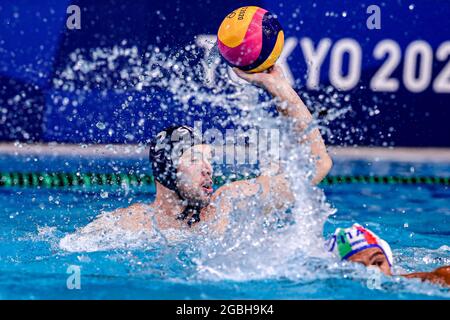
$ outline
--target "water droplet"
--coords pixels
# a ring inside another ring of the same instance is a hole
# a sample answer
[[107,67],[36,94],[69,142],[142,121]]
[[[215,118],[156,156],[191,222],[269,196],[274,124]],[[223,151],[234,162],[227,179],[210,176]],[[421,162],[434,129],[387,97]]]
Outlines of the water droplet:
[[97,122],[96,125],[96,126],[98,129],[103,130],[107,127],[106,126],[105,124],[101,122]]
[[109,193],[105,191],[102,191],[100,195],[101,198],[105,199],[109,197]]

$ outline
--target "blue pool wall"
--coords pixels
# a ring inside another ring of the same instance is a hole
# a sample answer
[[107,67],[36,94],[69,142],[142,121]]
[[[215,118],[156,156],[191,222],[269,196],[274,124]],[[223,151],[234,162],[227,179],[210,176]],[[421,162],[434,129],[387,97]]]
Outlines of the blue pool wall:
[[[153,100],[144,102],[134,99],[126,111],[121,111],[120,101],[132,93],[104,92],[103,88],[87,93],[83,104],[78,107],[78,121],[71,121],[70,110],[65,113],[60,111],[52,96],[68,94],[53,89],[53,79],[69,62],[69,54],[78,48],[85,49],[118,45],[124,40],[144,52],[149,45],[168,46],[175,49],[183,47],[199,34],[215,34],[223,17],[237,7],[247,5],[249,1],[213,1],[191,2],[176,0],[132,1],[87,1],[43,0],[38,2],[23,0],[3,0],[0,4],[0,141],[87,143],[135,143],[148,141],[158,130],[175,122],[185,122],[187,118],[185,113],[174,106],[167,111],[161,111],[158,102]],[[351,97],[352,112],[344,120],[346,127],[359,129],[359,133],[348,132],[339,139],[327,137],[329,144],[339,145],[354,144],[368,146],[427,146],[450,147],[449,109],[450,105],[450,93],[445,89],[436,90],[433,85],[450,61],[441,51],[438,59],[438,50],[445,51],[450,37],[450,2],[436,0],[396,1],[383,2],[375,1],[324,0],[320,1],[252,1],[253,3],[277,14],[284,28],[286,37],[298,41],[308,38],[316,45],[328,37],[332,45],[321,67],[320,84],[324,86],[333,84],[329,77],[331,52],[336,44],[344,39],[354,40],[362,53],[361,73],[358,84],[347,90]],[[384,40],[391,40],[400,48],[401,58],[391,76],[399,81],[399,88],[393,92],[375,92],[369,84],[387,57],[378,59],[373,56],[374,48]],[[429,84],[417,92],[405,85],[404,74],[406,52],[414,41],[420,41],[431,48],[432,56],[431,70],[421,69],[420,58],[415,67],[417,77],[422,72],[432,74]],[[323,90],[311,90],[305,87],[305,76],[307,68],[303,51],[297,42],[287,61],[293,76],[301,81],[296,87],[299,93],[307,91],[313,96],[324,94]],[[67,7],[74,4],[81,8],[81,30],[70,30],[66,27]],[[372,3],[380,7],[381,29],[367,29],[366,22],[369,16],[366,10]],[[220,110],[196,114],[187,121],[203,119],[206,124],[223,115]],[[97,121],[108,122],[113,130],[113,135],[94,127]],[[140,110],[146,116],[145,128],[136,129]],[[331,130],[342,132],[342,120],[330,125]],[[348,57],[344,56],[343,69],[348,69]],[[379,110],[375,115],[368,112],[366,107]],[[126,138],[128,132],[136,138],[132,141]],[[13,100],[25,92],[26,98]],[[450,78],[442,81],[449,86]]]

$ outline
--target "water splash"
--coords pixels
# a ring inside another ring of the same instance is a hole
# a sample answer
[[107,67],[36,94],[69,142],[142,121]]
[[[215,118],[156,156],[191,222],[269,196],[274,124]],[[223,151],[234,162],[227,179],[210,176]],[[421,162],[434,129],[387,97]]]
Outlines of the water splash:
[[[310,182],[315,170],[309,144],[298,144],[298,133],[293,134],[292,122],[274,116],[275,102],[261,89],[237,80],[226,66],[220,63],[214,50],[206,53],[191,43],[175,53],[168,48],[149,47],[143,54],[136,47],[116,46],[109,48],[97,48],[86,53],[78,49],[70,55],[70,62],[56,77],[53,84],[56,92],[72,93],[71,98],[53,95],[54,103],[75,109],[83,104],[87,92],[94,90],[112,90],[118,93],[127,93],[128,97],[121,105],[125,110],[138,93],[140,98],[146,101],[157,100],[160,108],[169,110],[176,103],[186,114],[185,120],[189,125],[199,112],[207,112],[211,109],[223,109],[228,116],[215,119],[216,125],[223,129],[231,125],[246,128],[275,128],[280,130],[281,142],[280,149],[281,163],[295,198],[289,210],[280,209],[271,214],[265,214],[266,209],[258,195],[246,200],[246,208],[233,208],[228,231],[222,236],[193,237],[189,240],[190,248],[188,255],[195,264],[199,277],[218,280],[225,279],[244,280],[281,276],[290,277],[294,275],[311,273],[317,266],[317,259],[325,259],[322,235],[323,225],[327,217],[333,212],[321,190],[312,186]],[[306,104],[311,106],[316,117],[326,109],[326,115],[313,123],[305,132],[317,127],[324,129],[329,122],[341,117],[350,109],[345,97],[328,87],[326,97],[315,98],[306,96]],[[92,242],[82,241],[84,250],[102,250],[126,246],[126,242],[134,242],[133,249],[145,244],[134,236],[121,236],[121,241],[116,242],[118,237],[106,238],[104,234]],[[100,121],[94,121],[94,125],[106,131],[106,125]],[[169,92],[171,96],[161,95],[161,91]]]

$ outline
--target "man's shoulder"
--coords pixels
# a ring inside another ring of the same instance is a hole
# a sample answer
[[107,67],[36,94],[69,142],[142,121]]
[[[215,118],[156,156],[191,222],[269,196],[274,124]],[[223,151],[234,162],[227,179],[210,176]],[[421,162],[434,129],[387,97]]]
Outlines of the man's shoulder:
[[150,212],[150,209],[148,204],[140,203],[133,203],[127,207],[119,208],[115,210],[110,213],[114,216],[133,216],[133,217],[146,214],[146,213]]
[[142,203],[135,203],[125,208],[121,208],[117,209],[111,213],[120,226],[126,229],[137,229],[140,227],[144,226],[148,227],[151,223],[148,215],[147,214],[149,211],[149,205]]
[[133,213],[141,213],[146,212],[149,210],[149,206],[148,204],[140,203],[134,203],[129,206],[123,209]]

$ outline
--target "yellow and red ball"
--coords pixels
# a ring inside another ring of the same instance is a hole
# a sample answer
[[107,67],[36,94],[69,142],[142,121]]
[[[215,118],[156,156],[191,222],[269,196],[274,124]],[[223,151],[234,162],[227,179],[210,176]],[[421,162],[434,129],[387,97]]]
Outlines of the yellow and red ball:
[[228,15],[222,22],[218,31],[218,46],[220,54],[232,67],[236,67],[246,72],[252,73],[264,71],[274,65],[282,51],[284,43],[284,34],[281,25],[273,14],[262,8],[254,6],[247,6],[235,10]]

